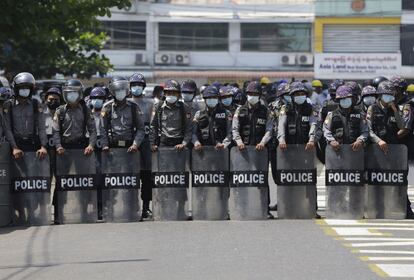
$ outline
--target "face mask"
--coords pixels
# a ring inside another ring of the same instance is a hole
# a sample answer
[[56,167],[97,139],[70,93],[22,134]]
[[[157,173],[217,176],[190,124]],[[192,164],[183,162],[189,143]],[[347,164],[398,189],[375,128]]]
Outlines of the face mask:
[[287,95],[284,95],[283,98],[285,102],[290,103],[292,102],[291,96]]
[[125,90],[117,90],[119,91],[115,91],[115,97],[117,101],[123,101],[125,99],[126,95],[127,95]]
[[177,96],[171,95],[166,96],[166,99],[165,99],[167,103],[173,104],[178,101],[176,100],[178,99]]
[[225,106],[227,107],[231,105],[232,103],[232,98],[230,97],[226,98],[225,98],[221,100],[221,103]]
[[66,98],[67,102],[72,104],[77,102],[75,101],[77,101],[79,97],[79,93],[77,92],[68,92],[66,96]]
[[103,106],[103,100],[101,99],[92,99],[91,101],[91,105],[92,105],[94,109],[101,109]]
[[61,103],[57,100],[53,100],[51,101],[47,101],[47,105],[50,110],[54,110],[58,108],[60,104]]
[[193,99],[194,95],[192,94],[186,93],[182,93],[182,97],[185,103],[186,102],[191,102]]
[[252,105],[254,105],[258,103],[259,101],[259,96],[255,96],[249,95],[247,97],[247,101]]
[[344,98],[346,99],[341,99],[340,102],[340,106],[345,109],[347,109],[351,107],[352,103],[352,99],[350,98]]
[[376,101],[376,100],[375,96],[369,96],[364,98],[363,97],[363,101],[366,106],[370,106],[374,104]]
[[141,86],[134,86],[132,87],[131,88],[131,92],[133,96],[138,97],[142,95],[143,91],[143,87]]
[[395,99],[395,97],[391,95],[384,94],[381,98],[383,102],[388,103],[386,104],[393,102]]
[[306,96],[295,96],[294,99],[295,103],[299,105],[302,105],[306,100]]
[[213,108],[217,106],[218,102],[218,99],[214,98],[215,99],[207,99],[205,100],[206,104],[209,108]]
[[25,98],[29,96],[30,94],[30,89],[19,89],[19,96]]

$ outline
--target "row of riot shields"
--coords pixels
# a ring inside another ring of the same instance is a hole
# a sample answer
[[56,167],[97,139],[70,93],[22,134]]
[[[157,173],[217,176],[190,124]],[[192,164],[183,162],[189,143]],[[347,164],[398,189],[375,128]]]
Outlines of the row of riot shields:
[[244,151],[240,151],[236,148],[231,149],[230,153],[226,150],[217,150],[213,147],[204,147],[201,151],[190,152],[189,150],[177,151],[173,148],[160,148],[157,153],[153,154],[152,163],[152,169],[154,178],[153,201],[153,214],[154,220],[185,220],[189,218],[189,205],[188,200],[189,188],[191,184],[192,218],[196,220],[225,220],[230,218],[236,220],[245,220],[266,219],[268,203],[268,157],[267,150],[256,151],[254,147],[247,147]]
[[[56,197],[55,218],[59,224],[72,223],[95,223],[98,217],[97,194],[97,187],[102,188],[103,214],[104,219],[109,222],[121,222],[138,221],[139,213],[139,181],[140,159],[139,153],[127,153],[127,149],[111,149],[110,152],[101,154],[98,161],[95,155],[85,156],[82,149],[71,149],[56,157],[56,171],[53,183]],[[0,166],[6,175],[3,179],[0,175],[0,197],[1,225],[5,225],[10,222],[10,216],[14,225],[49,225],[51,220],[51,173],[49,157],[39,160],[34,152],[26,152],[23,158],[16,160],[12,160],[11,171],[11,177],[8,171],[8,161],[10,157],[9,147],[4,147],[5,151],[0,155]],[[3,159],[1,155],[5,155]]]
[[[104,220],[110,222],[130,222],[139,220],[140,172],[140,153],[127,153],[126,149],[112,149],[99,155],[84,156],[83,150],[67,150],[64,155],[56,157],[56,176],[52,181],[49,158],[39,160],[34,152],[26,152],[21,160],[10,160],[10,147],[3,143],[0,147],[0,226],[13,222],[18,225],[41,225],[50,224],[51,212],[51,184],[56,190],[56,210],[59,223],[92,223],[97,221],[97,187],[102,189],[102,212]],[[165,147],[152,154],[153,190],[153,220],[187,220],[191,209],[193,220],[247,220],[266,219],[268,208],[268,150],[257,151],[253,145],[242,151],[235,147],[230,150],[217,150],[213,147],[204,147],[201,151],[177,150]],[[407,179],[408,168],[406,147],[402,145],[389,145],[389,151],[385,154],[375,145],[368,146],[365,150],[353,151],[349,145],[343,145],[337,152],[328,146],[326,150],[326,217],[331,218],[390,218],[401,219],[405,217],[406,209]],[[287,150],[277,150],[277,182],[278,217],[292,219],[314,218],[316,212],[316,183],[317,179],[314,151],[306,151],[304,145],[288,145]]]

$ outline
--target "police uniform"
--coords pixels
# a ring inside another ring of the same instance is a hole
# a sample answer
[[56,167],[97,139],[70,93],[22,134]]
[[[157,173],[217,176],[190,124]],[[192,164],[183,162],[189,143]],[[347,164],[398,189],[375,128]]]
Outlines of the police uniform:
[[194,145],[200,144],[204,146],[214,146],[221,143],[226,149],[231,143],[231,113],[222,106],[217,106],[212,110],[207,110],[197,111],[193,119],[194,123],[192,141]]
[[[377,143],[382,140],[389,144],[409,144],[407,140],[413,139],[409,135],[402,139],[397,137],[398,131],[401,129],[412,129],[412,119],[411,106],[408,104],[403,105],[404,109],[401,117],[401,112],[397,109],[395,113],[391,108],[383,106],[379,100],[378,102],[369,107],[367,113],[367,121],[370,128],[370,141],[377,144]],[[414,215],[411,209],[411,203],[407,194],[407,217],[414,218]],[[409,134],[412,134],[411,130]]]
[[[66,149],[80,149],[84,148],[88,145],[95,147],[97,136],[95,124],[91,111],[82,101],[75,106],[65,105],[60,106],[56,111],[53,120],[53,138],[56,149],[62,147]],[[89,139],[85,136],[89,133]]]
[[260,143],[264,145],[268,143],[271,138],[272,134],[272,124],[267,117],[268,111],[266,107],[259,102],[256,106],[252,106],[249,104],[244,105],[237,108],[233,117],[232,128],[232,133],[233,139],[237,145],[245,144],[246,145],[256,145]]
[[43,119],[43,106],[35,100],[26,99],[21,102],[17,100],[5,103],[3,110],[8,132],[7,132],[10,143],[13,148],[17,148],[28,151],[33,151],[39,149],[41,146],[46,147],[48,142],[45,129],[45,123]]
[[128,100],[122,103],[116,103],[113,99],[105,104],[102,110],[102,114],[104,126],[106,133],[102,137],[102,143],[103,147],[107,146],[115,148],[128,148],[132,145],[140,146],[145,136],[144,125],[142,118],[142,113],[136,104]]
[[338,108],[332,112],[329,112],[324,122],[323,127],[324,136],[328,144],[329,142],[336,141],[342,144],[353,144],[356,140],[360,140],[366,143],[368,139],[369,135],[369,129],[363,113],[363,112],[357,109],[353,108],[348,112],[342,108]]
[[317,117],[317,113],[313,109],[312,105],[307,102],[301,105],[295,105],[291,106],[283,105],[280,111],[280,114],[278,122],[278,131],[277,138],[279,143],[296,144],[305,144],[311,141],[314,142],[315,140],[315,133]]
[[[135,96],[132,100],[137,104],[142,114],[141,116],[144,124],[145,137],[144,137],[140,147],[141,157],[141,169],[140,178],[142,183],[142,187],[141,198],[145,204],[149,204],[152,199],[152,191],[153,183],[151,175],[151,148],[149,139],[150,127],[151,120],[153,116],[154,106],[154,100],[149,98],[141,97],[137,98]],[[147,207],[147,205],[144,206]]]
[[186,145],[191,142],[192,130],[192,124],[191,113],[188,107],[182,102],[178,101],[173,104],[169,104],[165,101],[157,110],[151,123],[150,136],[150,141],[151,145],[164,146],[174,146],[180,144]]

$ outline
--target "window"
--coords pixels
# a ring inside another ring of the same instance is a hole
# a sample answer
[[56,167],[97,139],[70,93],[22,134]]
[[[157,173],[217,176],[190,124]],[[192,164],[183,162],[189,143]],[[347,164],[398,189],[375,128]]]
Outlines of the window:
[[228,23],[159,23],[159,50],[176,51],[228,51]]
[[414,10],[414,1],[412,0],[403,0],[402,3],[402,9],[405,10]]
[[121,49],[146,50],[146,22],[128,21],[102,21],[102,29],[98,31],[103,31],[107,33],[110,38],[106,44],[104,49]]
[[241,23],[241,51],[248,51],[271,52],[307,52],[311,51],[311,24],[293,23],[294,24],[282,23]]

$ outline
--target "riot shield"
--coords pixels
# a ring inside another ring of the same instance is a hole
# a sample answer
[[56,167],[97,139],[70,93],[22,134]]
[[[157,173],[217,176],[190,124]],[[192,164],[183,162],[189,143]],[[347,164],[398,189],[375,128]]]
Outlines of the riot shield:
[[22,158],[17,160],[12,160],[12,174],[11,189],[12,193],[14,210],[13,217],[13,221],[15,225],[22,225],[26,226],[35,225],[50,225],[51,221],[51,214],[50,175],[50,164],[48,155],[44,160],[39,160],[36,155],[36,152],[25,152]]
[[267,149],[260,151],[256,151],[255,146],[247,146],[245,150],[241,151],[236,147],[233,147],[230,152],[230,192],[229,205],[230,219],[235,220],[260,220],[267,219],[268,207],[268,153]]
[[206,146],[200,151],[192,151],[191,169],[192,171],[192,202],[193,220],[224,220],[228,219],[228,208],[229,188],[228,181],[229,159],[229,152],[227,149],[223,150],[216,150],[214,146]]
[[0,227],[5,226],[10,224],[12,220],[12,202],[10,188],[10,179],[11,181],[10,172],[10,145],[7,143],[1,143],[0,146]]
[[188,218],[187,213],[188,206],[187,191],[189,184],[190,156],[190,151],[186,149],[179,151],[175,150],[174,147],[160,147],[157,152],[152,154],[152,170],[154,182],[154,187],[152,191],[153,197],[152,203],[153,207],[153,218],[157,221],[174,221],[187,220]]
[[366,218],[371,219],[403,219],[406,217],[407,197],[407,178],[408,166],[407,159],[408,153],[406,145],[389,145],[389,149],[386,154],[379,149],[378,145],[374,144],[367,147],[365,155],[365,162],[367,177],[366,198]]
[[139,205],[140,185],[139,181],[140,167],[140,152],[128,153],[126,148],[113,148],[108,152],[102,152],[101,156],[102,160],[101,168],[102,172],[102,178],[103,216],[104,220],[108,222],[131,222],[139,220]]
[[364,215],[365,190],[364,185],[364,149],[355,152],[352,150],[351,145],[341,145],[340,150],[335,151],[329,144],[326,149],[326,172],[325,176],[326,190],[326,217],[334,219],[362,219]]
[[93,223],[97,221],[97,193],[96,188],[97,184],[95,154],[85,157],[83,149],[67,149],[63,155],[57,155],[56,163],[57,169],[57,174],[56,179],[58,214],[59,223]]
[[307,219],[314,218],[316,214],[316,180],[315,151],[305,151],[305,145],[288,144],[286,150],[277,149],[277,194],[278,218],[287,219]]

